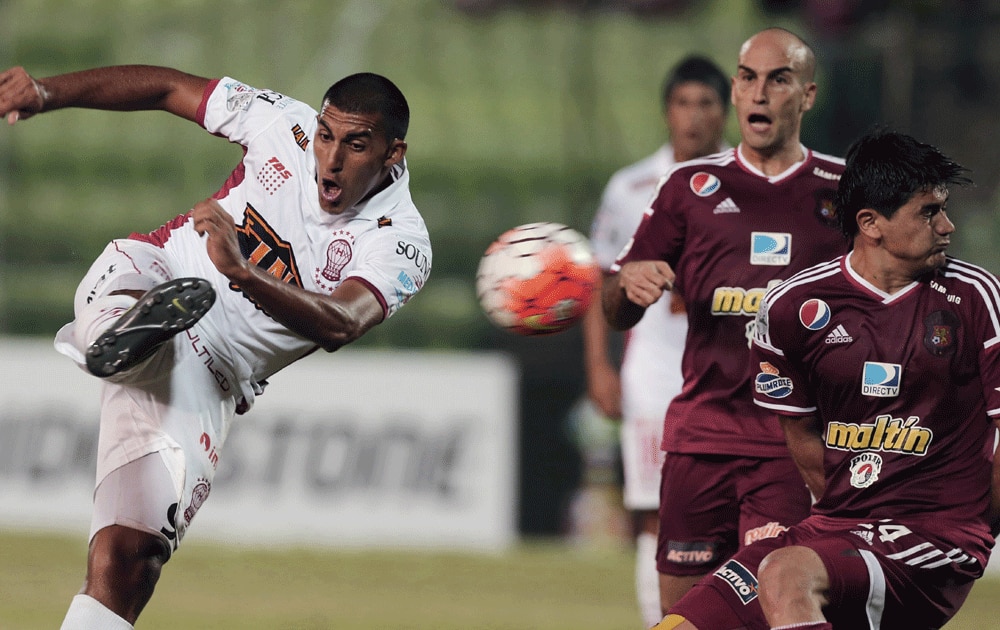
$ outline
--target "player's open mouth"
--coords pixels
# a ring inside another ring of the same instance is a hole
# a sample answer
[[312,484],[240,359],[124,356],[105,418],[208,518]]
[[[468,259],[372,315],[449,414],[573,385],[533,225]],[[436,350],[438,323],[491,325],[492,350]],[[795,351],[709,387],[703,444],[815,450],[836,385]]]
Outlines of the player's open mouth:
[[762,114],[750,114],[747,119],[749,124],[756,129],[760,130],[769,126],[772,122],[770,118]]
[[342,191],[339,185],[338,185],[331,180],[323,179],[320,184],[320,194],[322,199],[328,203],[335,204],[341,195]]

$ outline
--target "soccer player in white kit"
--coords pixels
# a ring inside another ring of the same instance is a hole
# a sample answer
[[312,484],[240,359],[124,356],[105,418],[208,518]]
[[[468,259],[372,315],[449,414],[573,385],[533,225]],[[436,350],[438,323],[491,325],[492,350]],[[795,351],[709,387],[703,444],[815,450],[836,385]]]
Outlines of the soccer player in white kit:
[[[677,295],[666,295],[648,309],[642,321],[628,332],[619,374],[609,355],[609,328],[602,315],[599,295],[594,300],[583,324],[588,395],[604,416],[622,420],[620,434],[624,480],[623,505],[634,515],[636,531],[636,589],[640,612],[646,628],[662,619],[656,561],[660,475],[663,458],[661,447],[664,414],[670,401],[682,388],[681,359],[688,326],[683,303]],[[611,266],[629,238],[634,233],[657,188],[660,178],[677,162],[704,156],[724,149],[722,138],[728,105],[728,78],[717,65],[702,56],[688,56],[671,69],[665,79],[661,93],[664,118],[670,139],[653,154],[614,173],[607,183],[589,235],[599,264],[605,271]]]
[[409,111],[403,94],[385,77],[365,72],[344,78],[326,91],[320,111],[277,92],[254,88],[231,78],[212,80],[161,67],[120,66],[36,79],[19,67],[0,74],[0,112],[11,124],[41,112],[72,106],[116,110],[160,109],[189,120],[244,147],[244,157],[220,190],[155,231],[112,241],[80,283],[74,302],[75,320],[57,333],[56,349],[104,380],[95,495],[86,581],[67,612],[62,629],[130,629],[151,596],[161,570],[211,490],[215,469],[234,415],[248,411],[270,375],[319,348],[333,352],[392,315],[425,284],[431,268],[431,247],[426,227],[410,197],[405,157]]

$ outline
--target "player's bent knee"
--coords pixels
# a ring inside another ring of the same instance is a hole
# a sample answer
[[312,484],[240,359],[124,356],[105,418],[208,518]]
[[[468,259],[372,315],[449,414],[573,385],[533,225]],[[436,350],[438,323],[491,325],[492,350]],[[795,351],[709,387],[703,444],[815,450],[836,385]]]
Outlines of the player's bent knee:
[[163,539],[153,534],[118,525],[112,525],[98,531],[93,538],[89,558],[89,572],[91,579],[111,579],[141,590],[151,589],[158,579],[162,566],[170,558],[170,548]]

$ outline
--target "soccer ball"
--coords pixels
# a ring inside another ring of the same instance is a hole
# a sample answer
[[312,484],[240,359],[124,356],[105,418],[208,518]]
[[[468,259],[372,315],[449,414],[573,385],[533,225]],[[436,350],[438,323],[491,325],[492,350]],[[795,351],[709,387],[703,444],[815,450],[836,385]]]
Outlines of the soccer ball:
[[600,278],[600,271],[588,240],[578,232],[560,223],[544,222],[521,225],[504,232],[487,249],[478,266],[476,284],[478,299],[489,320],[498,327],[522,335],[541,335],[558,333],[574,325],[583,315],[589,306]]

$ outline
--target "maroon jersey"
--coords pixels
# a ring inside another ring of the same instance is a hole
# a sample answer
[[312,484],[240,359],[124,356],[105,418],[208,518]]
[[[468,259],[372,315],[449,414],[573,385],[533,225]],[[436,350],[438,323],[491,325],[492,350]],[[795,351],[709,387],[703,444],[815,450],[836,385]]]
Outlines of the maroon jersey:
[[949,257],[941,269],[889,296],[864,280],[851,268],[849,254],[804,271],[769,292],[761,306],[751,354],[756,372],[754,401],[763,408],[788,416],[816,415],[824,424],[826,490],[813,508],[813,513],[848,518],[885,518],[933,524],[938,532],[944,525],[990,541],[985,513],[988,508],[995,432],[993,419],[1000,418],[1000,280],[982,268]]
[[779,280],[846,251],[845,241],[836,228],[832,202],[844,161],[806,150],[806,160],[778,176],[768,177],[745,163],[736,148],[708,157],[682,163],[668,171],[651,206],[634,235],[611,270],[616,273],[625,262],[663,259],[676,271],[675,285],[687,305],[689,326],[682,362],[684,388],[669,406],[665,417],[663,449],[675,452],[767,457],[788,456],[781,428],[772,415],[752,403],[748,346],[756,311],[767,288]]

